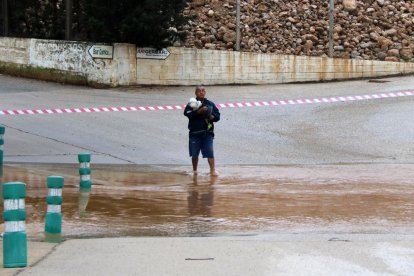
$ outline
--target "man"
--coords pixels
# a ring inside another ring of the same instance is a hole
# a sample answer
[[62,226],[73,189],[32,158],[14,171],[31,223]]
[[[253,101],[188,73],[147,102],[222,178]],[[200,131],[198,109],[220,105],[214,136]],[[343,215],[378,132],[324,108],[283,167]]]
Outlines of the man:
[[195,92],[196,100],[201,102],[201,107],[187,105],[184,111],[184,115],[188,117],[189,121],[188,125],[189,133],[189,153],[192,160],[193,172],[197,175],[198,157],[201,149],[201,151],[203,158],[207,158],[210,169],[210,174],[213,176],[217,176],[215,169],[215,163],[213,146],[214,132],[214,122],[220,121],[220,112],[213,102],[210,101],[205,98],[206,92],[204,86],[197,86]]

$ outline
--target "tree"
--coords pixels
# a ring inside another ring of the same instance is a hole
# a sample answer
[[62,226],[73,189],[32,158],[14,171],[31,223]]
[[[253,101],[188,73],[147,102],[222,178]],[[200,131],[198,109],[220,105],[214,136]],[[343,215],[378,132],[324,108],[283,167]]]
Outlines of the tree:
[[84,13],[82,17],[83,24],[84,39],[100,42],[119,42],[132,43],[142,47],[149,46],[159,48],[171,45],[175,39],[185,39],[185,33],[176,31],[188,22],[188,17],[183,15],[183,11],[189,0],[145,0],[141,1],[127,0],[84,0]]
[[64,34],[64,8],[62,5],[64,0],[50,0],[46,1],[32,0],[8,0],[9,36],[37,38],[56,39],[62,39]]
[[[186,32],[177,31],[188,22],[189,18],[183,15],[184,10],[190,0],[144,0],[140,1],[130,0],[73,0],[73,21],[74,39],[79,40],[110,43],[115,42],[131,43],[143,47],[147,46],[159,48],[165,47],[173,44],[175,40],[185,40]],[[66,14],[65,0],[7,0],[9,5],[9,36],[51,39],[65,39],[65,18]]]
[[25,12],[27,8],[30,4],[31,0],[20,0],[22,1],[14,0],[9,0],[7,1],[8,11],[8,35],[11,36],[25,36],[26,24],[27,19],[25,16]]

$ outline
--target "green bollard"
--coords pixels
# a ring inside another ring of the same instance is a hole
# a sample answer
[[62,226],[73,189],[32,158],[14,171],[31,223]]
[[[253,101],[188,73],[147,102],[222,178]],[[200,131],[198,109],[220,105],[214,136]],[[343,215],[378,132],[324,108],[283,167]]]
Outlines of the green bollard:
[[25,202],[26,192],[26,184],[19,182],[10,182],[8,183],[4,183],[2,189],[3,192],[4,206],[3,218],[5,222],[5,232],[3,238],[3,265],[5,268],[22,267],[27,267],[27,241],[26,226],[25,222],[26,218]]
[[82,154],[78,154],[78,160],[80,164],[79,172],[80,176],[80,185],[79,204],[78,208],[79,214],[80,217],[84,217],[86,214],[86,208],[88,204],[89,199],[92,185],[90,174],[91,174],[90,164],[91,158],[91,154],[87,153],[80,153]]
[[[88,167],[88,168],[90,167],[89,164],[91,161],[91,154],[87,153],[80,153],[82,154],[78,154],[78,160],[80,164],[81,162],[81,167],[84,166],[84,167]],[[82,164],[83,163],[85,164]]]
[[0,166],[4,165],[3,164],[3,154],[4,148],[3,150],[4,145],[4,141],[3,136],[5,133],[5,128],[4,126],[0,126]]
[[80,188],[83,189],[91,189],[92,183],[90,179],[91,170],[88,168],[81,168],[79,169],[80,179]]
[[91,174],[90,163],[91,159],[91,155],[88,153],[81,153],[83,154],[78,154],[78,160],[80,164],[79,172],[80,176],[80,189],[91,189],[92,184],[90,174]]
[[64,178],[60,176],[49,176],[47,179],[48,192],[47,201],[47,212],[45,222],[45,242],[61,242],[61,228],[62,222],[61,205],[63,201],[62,193],[62,189],[64,185]]

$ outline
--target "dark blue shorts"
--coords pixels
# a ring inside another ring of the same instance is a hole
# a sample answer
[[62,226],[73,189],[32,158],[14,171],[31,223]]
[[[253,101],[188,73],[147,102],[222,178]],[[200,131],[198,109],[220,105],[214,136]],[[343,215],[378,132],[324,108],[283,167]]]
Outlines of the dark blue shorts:
[[194,158],[198,158],[200,151],[201,151],[203,158],[214,158],[214,154],[213,145],[214,134],[210,133],[205,133],[207,134],[194,135],[190,135],[189,138],[189,155]]

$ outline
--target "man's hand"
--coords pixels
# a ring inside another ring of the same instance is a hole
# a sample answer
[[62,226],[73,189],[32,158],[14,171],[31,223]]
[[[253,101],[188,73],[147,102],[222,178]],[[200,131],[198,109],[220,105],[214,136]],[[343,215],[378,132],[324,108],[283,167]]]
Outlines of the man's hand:
[[207,110],[207,106],[204,106],[202,107],[197,110],[197,114],[202,114],[206,112]]

